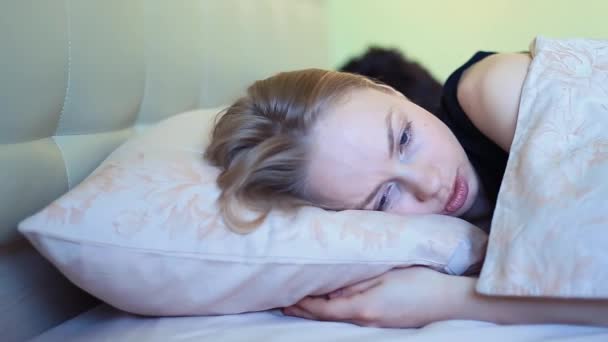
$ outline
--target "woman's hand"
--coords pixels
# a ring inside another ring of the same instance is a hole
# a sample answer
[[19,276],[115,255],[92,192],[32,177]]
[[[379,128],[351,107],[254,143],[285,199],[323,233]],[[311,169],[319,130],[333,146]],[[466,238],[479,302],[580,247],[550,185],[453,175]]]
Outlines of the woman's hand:
[[449,276],[424,267],[412,267],[392,270],[380,276],[342,289],[322,297],[307,297],[296,304],[283,310],[286,315],[296,316],[316,320],[339,321],[350,322],[358,325],[382,327],[419,327],[436,321],[450,319],[457,310],[454,306],[461,302],[462,298],[453,298],[452,294],[456,295],[462,293],[454,290],[460,282],[456,281],[459,277]]

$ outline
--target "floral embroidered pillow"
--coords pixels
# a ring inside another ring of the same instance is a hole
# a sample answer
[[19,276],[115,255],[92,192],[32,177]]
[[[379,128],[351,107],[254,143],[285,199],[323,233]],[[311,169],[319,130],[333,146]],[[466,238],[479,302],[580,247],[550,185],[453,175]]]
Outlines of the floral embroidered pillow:
[[235,234],[226,228],[216,206],[219,191],[215,182],[218,171],[203,160],[203,153],[216,110],[199,110],[178,115],[164,121],[129,140],[115,151],[82,183],[38,213],[22,222],[20,228],[34,246],[74,283],[95,296],[116,307],[129,312],[147,315],[192,315],[227,314],[263,310],[290,305],[307,295],[322,294],[383,273],[395,267],[423,265],[451,274],[459,274],[481,263],[485,250],[486,234],[463,220],[444,216],[423,216],[401,217],[382,213],[357,211],[327,212],[317,208],[305,207],[290,214],[274,211],[257,230],[247,235]]

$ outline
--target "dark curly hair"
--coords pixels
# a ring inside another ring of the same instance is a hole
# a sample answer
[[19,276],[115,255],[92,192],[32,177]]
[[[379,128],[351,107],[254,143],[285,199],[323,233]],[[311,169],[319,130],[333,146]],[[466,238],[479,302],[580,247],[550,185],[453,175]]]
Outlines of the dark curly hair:
[[406,96],[413,102],[437,116],[442,94],[442,85],[431,75],[429,71],[417,62],[407,59],[399,50],[377,47],[370,47],[363,55],[350,59],[347,63],[340,67],[340,71],[348,72],[366,76],[372,79],[388,85],[392,87]]

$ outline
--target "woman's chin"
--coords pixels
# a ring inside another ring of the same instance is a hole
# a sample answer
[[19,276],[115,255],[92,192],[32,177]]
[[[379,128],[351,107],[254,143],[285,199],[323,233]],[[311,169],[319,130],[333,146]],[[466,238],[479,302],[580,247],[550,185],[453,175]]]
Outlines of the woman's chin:
[[469,206],[466,211],[464,211],[461,217],[466,220],[471,222],[476,220],[487,219],[491,213],[490,211],[491,209],[488,201],[485,195],[484,195],[478,191],[471,200],[472,203]]

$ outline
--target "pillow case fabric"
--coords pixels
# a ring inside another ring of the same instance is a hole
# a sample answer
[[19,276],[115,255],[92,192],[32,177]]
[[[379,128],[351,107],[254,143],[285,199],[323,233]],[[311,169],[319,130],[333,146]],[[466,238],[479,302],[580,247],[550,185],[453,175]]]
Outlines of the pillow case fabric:
[[83,182],[37,214],[23,221],[19,228],[37,249],[75,284],[104,301],[122,310],[143,315],[193,315],[228,314],[264,310],[293,304],[304,296],[323,294],[383,273],[395,267],[425,265],[446,273],[459,274],[482,262],[487,238],[483,231],[460,219],[437,215],[402,217],[382,213],[357,211],[331,212],[311,207],[301,208],[292,213],[273,211],[258,229],[247,235],[234,234],[225,226],[216,206],[219,191],[215,182],[218,171],[202,158],[216,110],[198,110],[174,116],[133,137],[115,151]]

